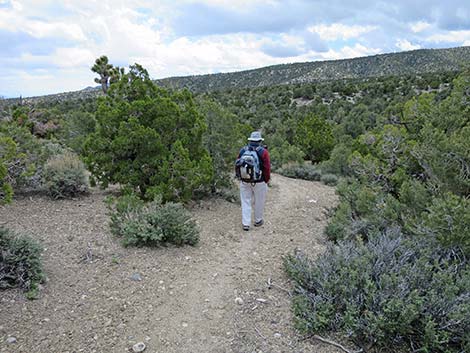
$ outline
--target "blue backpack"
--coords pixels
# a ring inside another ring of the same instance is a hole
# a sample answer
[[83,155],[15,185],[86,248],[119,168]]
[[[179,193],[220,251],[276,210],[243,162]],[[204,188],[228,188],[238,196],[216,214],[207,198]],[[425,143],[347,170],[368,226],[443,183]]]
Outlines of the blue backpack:
[[261,161],[259,155],[263,151],[263,147],[259,146],[258,147],[248,146],[243,147],[243,152],[236,162],[236,176],[240,179],[245,182],[249,182],[253,183],[257,182],[262,181],[263,177],[262,174]]

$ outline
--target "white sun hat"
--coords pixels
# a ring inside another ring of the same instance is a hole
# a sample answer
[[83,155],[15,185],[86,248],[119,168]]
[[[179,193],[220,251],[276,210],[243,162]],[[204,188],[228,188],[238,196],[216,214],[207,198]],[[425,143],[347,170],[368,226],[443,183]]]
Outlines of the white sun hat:
[[257,131],[253,131],[248,139],[248,141],[262,141],[264,140],[261,135],[261,132]]

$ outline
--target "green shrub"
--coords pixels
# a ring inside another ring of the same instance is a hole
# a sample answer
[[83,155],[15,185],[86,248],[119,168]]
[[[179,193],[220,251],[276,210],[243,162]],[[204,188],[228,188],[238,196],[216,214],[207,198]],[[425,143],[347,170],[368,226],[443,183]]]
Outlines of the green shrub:
[[331,151],[334,146],[334,138],[331,125],[325,120],[313,115],[306,115],[298,124],[295,137],[295,142],[297,146],[300,146],[310,161],[314,162],[320,162],[328,159]]
[[401,226],[402,206],[400,202],[391,195],[383,192],[379,186],[370,186],[364,185],[353,179],[345,179],[337,186],[337,192],[340,198],[340,202],[325,230],[325,232],[329,239],[335,241],[347,239],[361,239],[366,240],[375,233],[382,231],[388,228]]
[[81,154],[83,151],[83,144],[85,141],[87,136],[95,131],[96,125],[96,120],[93,114],[87,112],[79,111],[73,111],[65,116],[61,131],[60,136],[67,146],[73,149],[76,153]]
[[295,299],[293,303],[297,328],[303,333],[310,334],[332,331],[343,333],[364,349],[374,346],[381,352],[395,352],[406,346],[417,352],[462,352],[470,350],[470,298],[469,293],[470,267],[462,253],[455,249],[444,250],[428,239],[416,238],[406,241],[397,229],[376,236],[365,244],[354,241],[343,242],[330,248],[326,253],[312,261],[300,254],[288,257],[285,262],[286,269],[295,283]]
[[25,291],[30,292],[29,298],[32,300],[37,292],[37,286],[42,280],[44,276],[43,274],[41,258],[41,246],[33,239],[24,235],[18,235],[3,227],[0,227],[0,289],[4,289],[18,287]]
[[71,198],[88,191],[88,180],[85,167],[78,157],[78,156],[71,152],[66,152],[64,153],[50,158],[45,165],[43,178],[46,187],[50,195],[55,198]]
[[134,195],[125,195],[112,202],[109,203],[111,221],[110,225],[112,233],[121,238],[124,246],[141,246],[145,245],[150,246],[158,246],[170,243],[180,246],[186,244],[193,245],[197,244],[199,237],[199,231],[196,224],[192,219],[190,214],[180,203],[167,203],[163,204],[158,200],[146,203]]
[[6,202],[10,201],[14,191],[20,189],[31,182],[31,180],[35,175],[37,170],[37,166],[44,163],[42,143],[31,134],[29,130],[24,127],[17,126],[15,122],[2,122],[0,125],[0,183],[2,196],[0,200],[2,199]]
[[322,162],[320,165],[321,170],[326,173],[331,173],[331,174],[347,176],[353,174],[349,166],[349,158],[352,153],[352,148],[346,144],[340,143],[335,145],[328,160]]
[[273,170],[278,170],[282,166],[288,164],[294,163],[299,164],[303,162],[305,153],[297,146],[290,145],[288,142],[284,142],[280,147],[275,146],[271,148],[270,153],[271,167],[272,165]]
[[314,165],[308,164],[291,164],[284,167],[278,170],[279,173],[287,177],[307,180],[314,181],[320,181],[322,175],[320,170],[317,169]]
[[418,227],[418,232],[430,236],[436,237],[440,244],[447,247],[453,247],[457,246],[462,248],[467,255],[470,255],[470,200],[449,193],[441,197],[434,198],[427,211],[423,213],[421,224]]
[[326,174],[322,175],[320,180],[326,185],[334,186],[337,185],[338,181],[338,177],[336,175],[332,174]]
[[212,183],[212,193],[218,193],[222,189],[228,188],[232,186],[232,176],[234,172],[234,160],[239,151],[241,146],[246,142],[246,135],[241,132],[247,128],[240,124],[235,114],[231,113],[221,105],[211,100],[200,97],[197,101],[198,112],[205,117],[207,128],[204,133],[203,138],[203,143],[211,158],[212,168],[215,171]]
[[8,168],[11,162],[15,159],[19,157],[17,153],[17,147],[14,141],[10,137],[4,136],[0,136],[0,201],[3,203],[7,203],[11,202],[13,194],[13,189],[9,180],[8,175]]

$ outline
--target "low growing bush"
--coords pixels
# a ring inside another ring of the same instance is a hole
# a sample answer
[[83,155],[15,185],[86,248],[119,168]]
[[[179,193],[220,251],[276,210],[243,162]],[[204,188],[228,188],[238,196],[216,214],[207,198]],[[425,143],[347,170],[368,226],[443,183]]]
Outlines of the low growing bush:
[[427,211],[423,213],[422,220],[418,227],[418,233],[423,233],[428,236],[436,237],[441,245],[447,247],[452,247],[456,246],[463,249],[467,256],[470,256],[470,200],[448,193],[441,197],[435,197],[432,202]]
[[274,146],[270,151],[271,165],[273,170],[277,170],[281,168],[281,166],[291,163],[295,163],[299,164],[303,162],[305,154],[303,152],[298,146],[290,145],[288,142],[284,141],[284,143],[279,147]]
[[366,186],[352,179],[343,179],[336,189],[340,197],[340,202],[325,230],[326,234],[330,240],[335,241],[357,239],[361,239],[367,241],[369,237],[381,232],[389,228],[401,226],[402,206],[399,201],[389,194],[384,193],[378,186]]
[[297,328],[305,334],[316,334],[330,331],[341,332],[365,350],[375,347],[381,352],[395,352],[407,347],[415,352],[470,352],[470,297],[469,293],[470,275],[470,266],[464,255],[457,249],[443,249],[427,237],[407,239],[396,230],[378,235],[365,244],[355,241],[347,241],[331,247],[325,254],[313,262],[301,254],[287,258],[284,265],[295,284],[294,310]]
[[44,183],[50,195],[55,198],[71,198],[88,191],[88,180],[85,167],[76,154],[70,152],[66,152],[52,157],[47,162],[44,169]]
[[336,175],[332,174],[326,174],[322,175],[320,180],[326,185],[334,186],[337,185],[338,181],[338,177]]
[[0,289],[4,289],[18,287],[29,293],[29,298],[32,299],[37,291],[37,286],[42,280],[44,276],[43,273],[41,259],[41,246],[33,239],[24,235],[18,235],[3,227],[0,227]]
[[279,174],[283,175],[287,177],[307,180],[314,181],[320,181],[322,175],[320,170],[317,169],[314,165],[304,164],[291,164],[293,165],[288,165],[278,170]]
[[199,241],[199,231],[196,224],[192,219],[190,214],[180,203],[167,203],[163,204],[158,200],[146,203],[134,195],[125,195],[110,203],[109,204],[111,220],[110,225],[112,233],[121,238],[124,246],[134,245],[135,246],[159,246],[169,243],[181,246],[185,244],[194,245]]

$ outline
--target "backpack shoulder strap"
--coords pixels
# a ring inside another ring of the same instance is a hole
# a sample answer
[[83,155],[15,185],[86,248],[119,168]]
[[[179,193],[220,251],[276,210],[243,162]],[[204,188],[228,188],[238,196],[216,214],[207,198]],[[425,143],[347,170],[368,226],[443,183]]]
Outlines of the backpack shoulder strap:
[[255,148],[255,150],[257,154],[261,170],[263,169],[263,162],[262,155],[264,151],[264,147],[260,145]]

